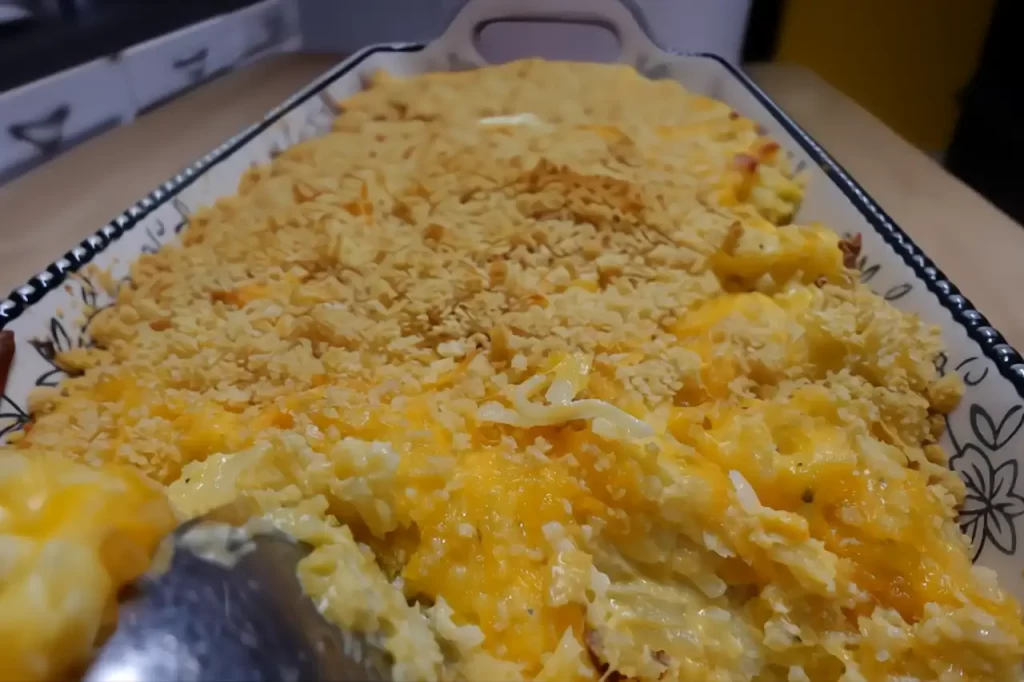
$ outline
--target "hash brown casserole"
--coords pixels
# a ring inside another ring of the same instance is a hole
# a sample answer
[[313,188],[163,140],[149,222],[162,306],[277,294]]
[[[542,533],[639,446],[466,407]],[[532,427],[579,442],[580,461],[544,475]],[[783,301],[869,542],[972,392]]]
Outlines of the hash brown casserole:
[[242,177],[237,194],[195,214],[178,244],[139,258],[112,306],[93,321],[94,348],[70,350],[58,359],[77,376],[31,397],[32,427],[4,449],[0,469],[1,635],[15,646],[0,664],[4,678],[47,679],[82,663],[115,616],[115,588],[136,576],[175,519],[196,515],[243,495],[277,525],[316,548],[300,566],[301,583],[331,621],[379,635],[395,660],[395,680],[861,680],[1019,680],[1024,643],[1019,607],[970,556],[955,519],[965,491],[936,442],[963,389],[955,375],[939,378],[931,360],[940,349],[939,331],[866,290],[851,269],[858,247],[822,226],[791,223],[803,190],[778,145],[728,106],[623,67],[528,60],[474,71],[397,79],[382,75],[343,105],[331,134],[297,145]]

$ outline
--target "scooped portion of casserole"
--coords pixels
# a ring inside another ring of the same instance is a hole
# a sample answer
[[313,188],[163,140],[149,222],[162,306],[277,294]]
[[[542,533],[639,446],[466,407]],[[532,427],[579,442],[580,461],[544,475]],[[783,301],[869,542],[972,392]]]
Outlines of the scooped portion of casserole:
[[[986,570],[975,568],[955,518],[965,490],[937,441],[963,390],[956,375],[939,376],[932,361],[941,348],[938,329],[899,311],[861,285],[855,269],[860,244],[819,225],[793,223],[803,188],[780,146],[729,106],[619,66],[524,61],[475,71],[395,79],[383,75],[344,103],[332,133],[296,146],[244,175],[236,194],[194,214],[178,245],[139,258],[114,307],[101,312],[90,327],[97,345],[60,356],[79,375],[33,398],[34,423],[1,455],[35,463],[54,452],[103,472],[128,466],[163,484],[180,515],[189,517],[245,495],[275,524],[317,548],[300,567],[301,582],[330,620],[380,634],[395,659],[397,680],[873,680],[1019,680],[1024,642],[1019,606]],[[117,578],[31,569],[42,584]],[[0,597],[7,599],[24,585],[2,576]],[[0,608],[0,631],[26,615]],[[99,601],[90,610],[93,633],[107,611]],[[7,538],[29,532],[0,525]],[[29,504],[9,513],[41,514]]]

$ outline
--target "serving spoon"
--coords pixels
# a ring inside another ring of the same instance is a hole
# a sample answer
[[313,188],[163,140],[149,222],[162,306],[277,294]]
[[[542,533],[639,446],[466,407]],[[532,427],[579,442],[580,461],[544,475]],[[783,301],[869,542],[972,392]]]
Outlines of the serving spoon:
[[371,636],[342,630],[326,622],[299,584],[296,564],[309,553],[310,547],[276,530],[248,530],[238,523],[238,511],[223,508],[182,525],[164,543],[151,570],[136,582],[120,606],[117,627],[83,676],[84,682],[251,682],[350,681],[385,682],[391,679],[389,656]]

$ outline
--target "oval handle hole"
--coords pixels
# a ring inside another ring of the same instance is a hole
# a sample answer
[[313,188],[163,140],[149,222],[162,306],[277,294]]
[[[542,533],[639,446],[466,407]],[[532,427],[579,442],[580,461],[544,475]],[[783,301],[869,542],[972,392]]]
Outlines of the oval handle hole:
[[538,57],[550,60],[608,62],[616,62],[622,52],[619,38],[611,27],[598,21],[572,21],[552,19],[501,19],[487,22],[480,26],[475,35],[475,43],[478,51],[490,64],[498,64],[529,57]]

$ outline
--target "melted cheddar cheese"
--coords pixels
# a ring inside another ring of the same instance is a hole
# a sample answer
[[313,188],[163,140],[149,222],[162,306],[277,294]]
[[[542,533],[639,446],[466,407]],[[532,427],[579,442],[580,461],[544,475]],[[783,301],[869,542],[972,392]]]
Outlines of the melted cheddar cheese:
[[[267,519],[314,549],[298,568],[303,586],[329,621],[376,635],[395,659],[394,680],[588,680],[814,682],[1019,680],[1024,634],[1017,602],[970,560],[970,549],[955,520],[966,490],[937,442],[964,388],[955,375],[940,376],[933,361],[942,348],[937,329],[897,309],[862,285],[855,270],[862,239],[842,240],[825,226],[795,222],[803,189],[784,151],[755,124],[724,104],[621,67],[527,61],[467,72],[402,79],[382,76],[344,102],[331,130],[245,172],[237,193],[193,214],[179,244],[139,257],[110,307],[91,318],[94,346],[61,355],[60,362],[81,374],[33,398],[34,426],[10,446],[11,455],[33,462],[54,451],[98,467],[133,467],[158,480],[183,518],[243,497]],[[74,530],[88,548],[122,519],[77,514],[96,523]],[[18,643],[61,667],[53,637]],[[114,496],[96,503],[105,512],[125,505]]]
[[11,680],[44,680],[61,678],[69,667],[84,665],[98,640],[116,622],[116,591],[145,571],[160,539],[177,523],[160,488],[131,468],[112,468],[100,470],[59,458],[29,459],[6,452],[0,458],[0,633],[5,654],[0,657],[0,678]]

